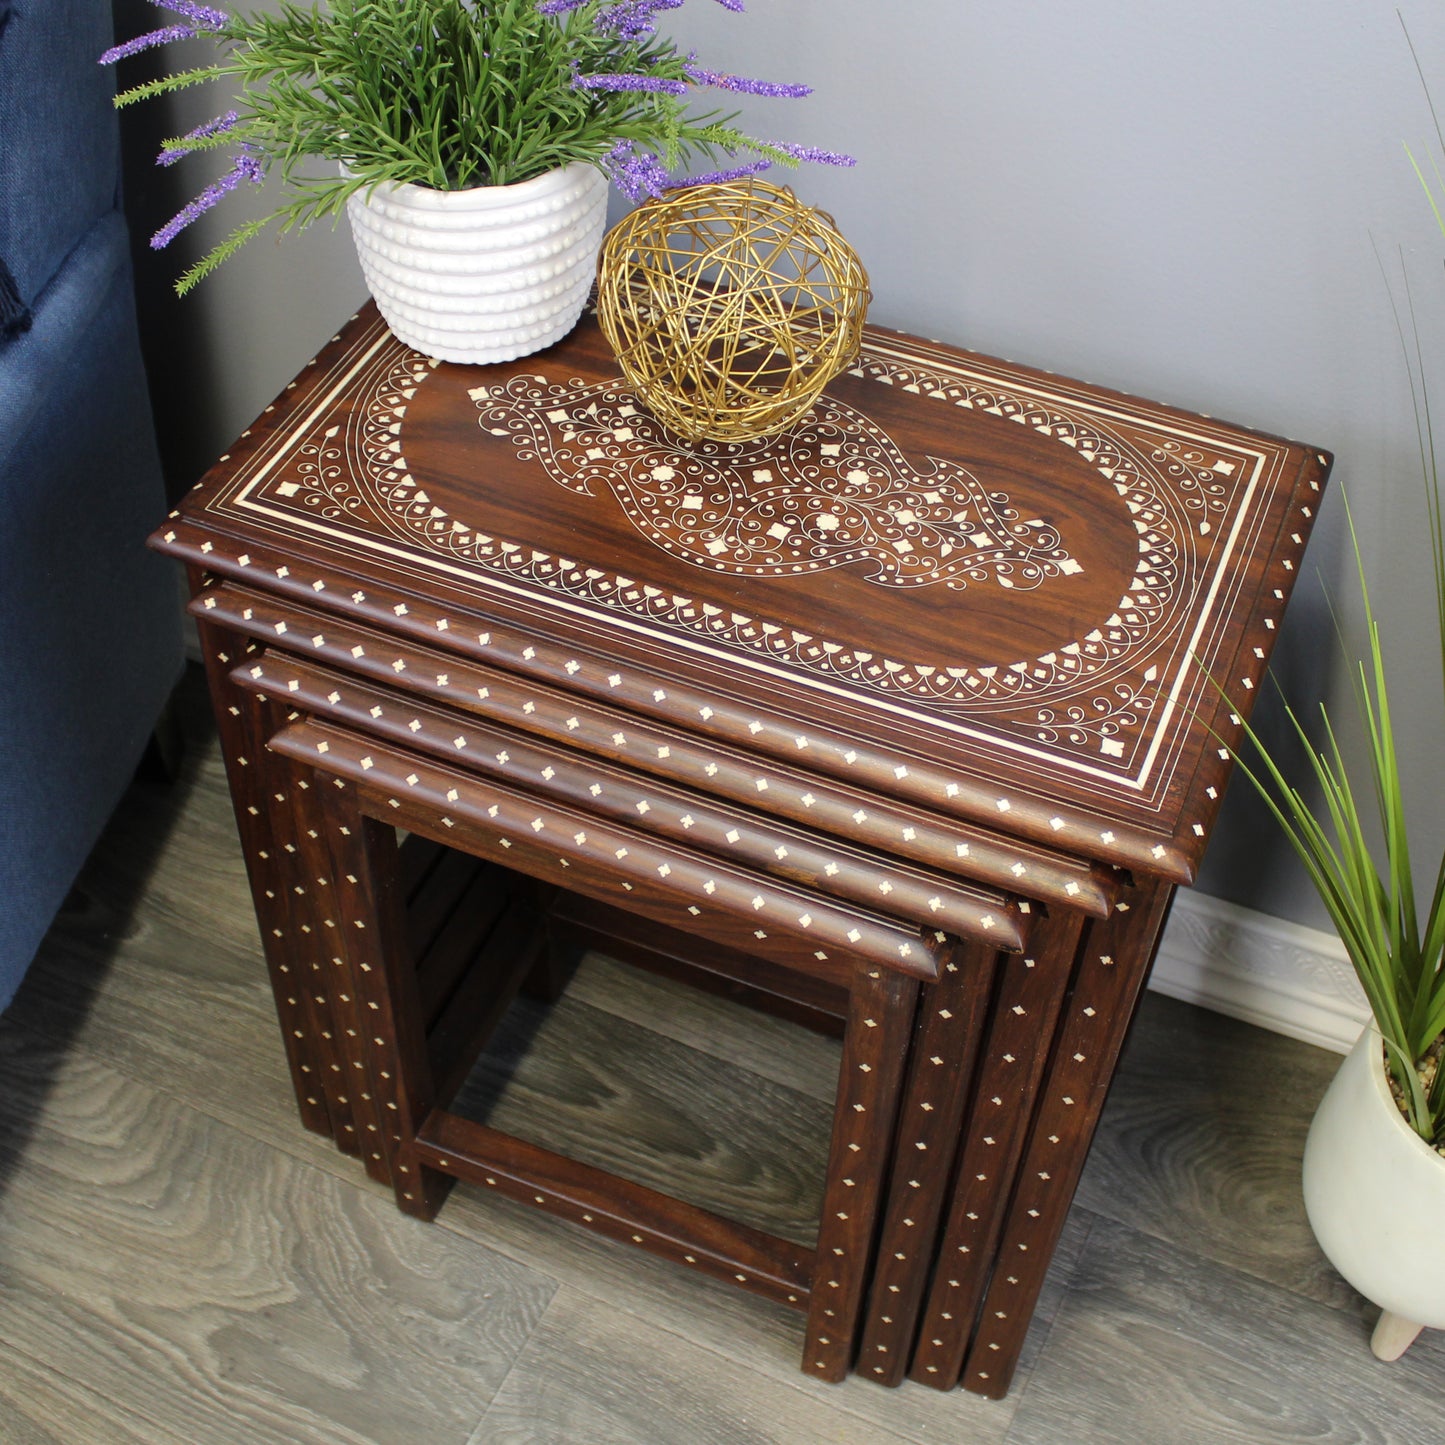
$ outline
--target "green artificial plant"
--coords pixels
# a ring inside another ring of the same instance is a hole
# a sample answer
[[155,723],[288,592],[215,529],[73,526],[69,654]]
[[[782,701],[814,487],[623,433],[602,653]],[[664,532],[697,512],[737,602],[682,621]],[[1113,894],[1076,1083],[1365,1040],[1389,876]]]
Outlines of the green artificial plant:
[[[1391,1074],[1409,1124],[1428,1143],[1445,1145],[1445,1072],[1440,1059],[1445,1020],[1445,857],[1441,860],[1428,901],[1422,906],[1416,891],[1404,804],[1406,792],[1395,742],[1380,624],[1373,610],[1351,516],[1349,520],[1368,635],[1367,656],[1354,663],[1355,702],[1366,733],[1363,763],[1348,763],[1326,709],[1321,705],[1323,743],[1313,741],[1295,710],[1286,704],[1286,715],[1306,752],[1321,801],[1315,805],[1265,746],[1256,730],[1245,725],[1256,760],[1238,764],[1266,801],[1321,896],[1359,978],[1387,1052]],[[1427,486],[1443,658],[1445,654],[1445,551],[1441,537],[1440,494],[1432,455]],[[1377,854],[1366,818],[1377,815],[1384,841]]]
[[[1306,751],[1321,802],[1314,805],[1252,729],[1246,728],[1256,763],[1240,765],[1265,800],[1316,886],[1356,970],[1384,1044],[1395,1092],[1410,1126],[1428,1143],[1445,1149],[1445,855],[1439,862],[1428,898],[1418,895],[1405,813],[1407,790],[1397,750],[1380,621],[1373,608],[1353,517],[1345,504],[1368,639],[1367,655],[1352,663],[1355,703],[1365,734],[1363,762],[1347,761],[1326,708],[1321,706],[1322,743],[1314,742],[1294,709],[1286,705],[1288,721]],[[1431,550],[1442,685],[1445,681],[1445,513],[1421,343],[1408,290],[1406,314],[1395,312],[1414,403]],[[1425,189],[1441,232],[1445,237],[1445,186],[1437,165],[1429,178],[1412,153],[1409,158]],[[1367,819],[1372,812],[1380,824],[1375,845]],[[1436,116],[1436,137],[1445,155],[1445,135]]]
[[[152,0],[180,20],[106,50],[101,63],[114,64],[147,49],[209,37],[222,57],[121,91],[118,107],[218,79],[238,87],[233,109],[165,143],[157,162],[166,166],[196,151],[229,150],[230,167],[151,239],[158,249],[240,185],[278,177],[281,201],[267,216],[244,224],[185,273],[176,288],[183,293],[273,221],[285,231],[340,212],[351,195],[384,184],[411,184],[441,190],[520,183],[576,161],[597,165],[634,201],[686,182],[668,173],[692,154],[743,160],[693,181],[731,179],[804,160],[851,166],[851,157],[815,147],[755,139],[734,128],[731,115],[692,114],[688,105],[699,93],[714,91],[779,98],[803,97],[810,88],[708,71],[655,30],[659,14],[680,8],[684,0],[291,0],[279,0],[272,11],[234,15],[198,0]],[[742,11],[742,0],[717,0],[728,10]]]

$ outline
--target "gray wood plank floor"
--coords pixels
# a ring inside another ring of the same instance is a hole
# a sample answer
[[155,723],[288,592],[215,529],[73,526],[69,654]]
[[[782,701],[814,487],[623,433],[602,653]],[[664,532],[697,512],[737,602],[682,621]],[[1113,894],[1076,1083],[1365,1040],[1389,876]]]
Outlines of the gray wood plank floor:
[[[1318,1256],[1299,1205],[1298,1164],[1307,1119],[1336,1062],[1331,1056],[1165,999],[1146,1000],[1008,1400],[811,1382],[798,1372],[799,1317],[493,1196],[459,1187],[432,1226],[404,1218],[351,1161],[297,1125],[218,760],[191,680],[194,744],[181,781],[132,788],[0,1027],[0,1436],[5,1445],[130,1445],[364,1442],[380,1445],[806,1445],[816,1442],[1422,1442],[1445,1441],[1445,1337],[1430,1333],[1395,1367],[1368,1355],[1372,1312]],[[470,1106],[501,1124],[673,1188],[800,1238],[812,1230],[836,1044],[593,957],[550,1017],[518,1015],[469,1085]]]

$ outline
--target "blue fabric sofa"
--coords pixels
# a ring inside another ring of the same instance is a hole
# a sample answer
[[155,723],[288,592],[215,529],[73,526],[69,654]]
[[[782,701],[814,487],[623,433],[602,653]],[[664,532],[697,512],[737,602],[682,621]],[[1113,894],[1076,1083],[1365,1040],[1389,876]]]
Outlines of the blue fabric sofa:
[[144,538],[164,515],[165,501],[137,338],[127,234],[119,203],[120,160],[112,77],[95,59],[111,42],[110,0],[0,0],[0,1007],[7,1005],[84,860],[130,777],[181,667],[178,587],[171,568],[144,548]]

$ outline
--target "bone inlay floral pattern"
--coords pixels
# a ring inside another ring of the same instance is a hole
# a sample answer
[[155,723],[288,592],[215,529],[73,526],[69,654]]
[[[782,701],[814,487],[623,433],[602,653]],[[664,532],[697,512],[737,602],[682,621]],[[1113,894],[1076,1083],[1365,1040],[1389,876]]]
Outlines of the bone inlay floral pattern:
[[786,689],[800,685],[859,709],[885,708],[952,746],[1002,742],[1021,767],[1123,784],[1150,808],[1170,786],[1177,727],[1212,687],[1200,667],[1222,643],[1239,566],[1269,544],[1266,521],[1280,489],[1292,485],[1283,447],[1221,425],[875,330],[853,369],[835,382],[810,417],[777,440],[682,447],[628,393],[585,327],[564,349],[483,371],[444,366],[407,349],[374,323],[360,326],[283,430],[268,436],[224,496],[207,504],[289,532],[299,524],[330,546],[389,558],[408,575],[579,617],[587,628],[621,626],[651,647],[681,645],[702,669],[737,661]]
[[[407,462],[407,424],[412,400],[436,366],[413,352],[402,352],[372,382],[360,434],[350,444],[330,428],[299,449],[296,476],[276,489],[337,520],[374,502],[376,521],[434,551],[556,591],[695,633],[869,689],[955,710],[998,712],[1026,700],[1036,705],[1017,725],[1034,740],[1114,760],[1126,757],[1129,736],[1153,710],[1161,668],[1152,663],[1178,603],[1196,526],[1206,537],[1231,496],[1232,461],[1201,470],[1199,459],[1164,451],[1134,465],[1124,446],[1051,413],[1025,412],[1014,398],[980,394],[977,407],[1013,417],[1082,454],[1108,479],[1108,494],[1137,537],[1133,576],[1113,609],[1095,625],[1034,656],[1004,655],[967,668],[944,656],[909,658],[846,645],[843,639],[810,634],[532,547],[518,547],[440,506]],[[725,574],[784,577],[860,561],[872,582],[915,587],[932,582],[1027,590],[1086,571],[1043,518],[1022,519],[997,490],[990,492],[958,464],[935,462],[926,483],[882,430],[850,406],[826,399],[793,437],[743,446],[700,446],[688,463],[657,434],[659,430],[616,383],[556,385],[529,373],[468,391],[479,410],[479,430],[510,444],[520,462],[537,464],[576,496],[611,490],[633,524],[665,550]],[[856,374],[887,384],[909,384],[914,374],[866,352]],[[975,403],[946,394],[939,378],[929,376],[929,391],[958,405]],[[1081,683],[1095,690],[1082,707],[1073,697]],[[829,485],[837,480],[851,495],[833,500]]]
[[788,575],[860,563],[869,582],[902,587],[941,583],[955,590],[990,581],[1005,589],[1038,587],[1046,578],[1082,571],[1046,519],[1023,518],[1005,491],[989,490],[958,464],[929,457],[926,470],[913,468],[889,436],[855,409],[825,396],[807,419],[778,438],[742,444],[703,443],[683,448],[620,385],[550,386],[542,376],[518,375],[501,384],[471,389],[484,429],[515,444],[520,461],[537,460],[557,483],[587,497],[610,489],[638,530],[657,545],[703,567],[749,575]]

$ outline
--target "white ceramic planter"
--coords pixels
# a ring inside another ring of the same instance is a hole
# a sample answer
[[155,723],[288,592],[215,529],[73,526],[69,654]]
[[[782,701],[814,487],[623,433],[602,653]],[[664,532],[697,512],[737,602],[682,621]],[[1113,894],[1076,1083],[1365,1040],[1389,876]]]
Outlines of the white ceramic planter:
[[594,278],[597,253],[605,226],[607,179],[594,166],[576,163],[516,185],[445,192],[410,185],[378,186],[369,196],[361,191],[348,201],[348,214],[362,271],[380,311],[400,341],[441,360],[487,364],[516,358],[551,345],[575,326]]
[[1385,1311],[1373,1343],[1377,1356],[1397,1359],[1422,1327],[1445,1328],[1445,1250],[1440,1246],[1445,1219],[1445,1160],[1407,1126],[1388,1091],[1379,1033],[1371,1025],[1348,1054],[1318,1108],[1306,1142],[1303,1173],[1304,1197],[1310,1224],[1325,1255],[1350,1284]]

